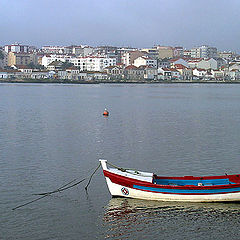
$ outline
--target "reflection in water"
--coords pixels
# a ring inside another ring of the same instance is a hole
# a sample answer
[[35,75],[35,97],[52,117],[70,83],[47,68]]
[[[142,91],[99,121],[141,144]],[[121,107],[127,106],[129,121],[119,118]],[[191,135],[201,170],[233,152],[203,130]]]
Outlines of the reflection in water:
[[187,239],[192,238],[197,239],[201,238],[210,239],[210,235],[214,233],[215,238],[217,235],[219,239],[240,237],[239,233],[234,231],[239,223],[240,211],[240,205],[232,203],[225,204],[223,203],[191,203],[169,202],[148,201],[142,200],[122,198],[112,198],[106,207],[105,213],[103,219],[103,223],[106,230],[105,239],[140,239],[159,236],[159,239],[180,239],[179,236],[183,239]]

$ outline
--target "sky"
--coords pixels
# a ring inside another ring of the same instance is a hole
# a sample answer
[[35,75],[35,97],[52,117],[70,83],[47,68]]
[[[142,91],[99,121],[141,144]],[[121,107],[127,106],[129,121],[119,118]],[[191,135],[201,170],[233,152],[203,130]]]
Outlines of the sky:
[[33,45],[39,47],[46,45],[77,45],[84,44],[92,46],[106,45],[117,46],[128,46],[142,48],[151,47],[155,45],[170,46],[182,46],[188,49],[202,45],[207,45],[216,47],[220,50],[233,51],[240,53],[240,0],[83,0],[0,0],[0,45],[11,44],[17,42],[28,45]]

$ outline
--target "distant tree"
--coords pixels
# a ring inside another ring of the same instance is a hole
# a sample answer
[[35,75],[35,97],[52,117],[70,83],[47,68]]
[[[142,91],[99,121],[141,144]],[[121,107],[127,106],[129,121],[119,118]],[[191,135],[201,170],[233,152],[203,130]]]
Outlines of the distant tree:
[[27,65],[27,66],[32,69],[44,69],[44,66],[39,64],[35,64],[32,62]]
[[0,59],[4,59],[4,55],[2,51],[0,49]]
[[31,68],[32,69],[36,68],[34,63],[32,62],[28,64],[27,63],[27,67]]
[[74,66],[74,64],[69,62],[63,62],[62,66],[60,67],[64,70],[65,70],[70,67]]

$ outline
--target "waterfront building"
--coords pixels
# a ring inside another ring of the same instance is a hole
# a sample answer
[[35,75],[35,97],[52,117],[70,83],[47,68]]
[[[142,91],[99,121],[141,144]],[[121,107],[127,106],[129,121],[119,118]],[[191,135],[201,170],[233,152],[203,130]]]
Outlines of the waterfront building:
[[180,74],[181,75],[181,79],[184,80],[191,80],[192,78],[193,72],[191,68],[184,66],[186,65],[179,64],[175,64],[174,67]]
[[234,69],[232,70],[229,71],[229,73],[228,71],[226,75],[229,77],[229,80],[234,81],[239,81],[240,79],[240,70]]
[[229,71],[234,70],[239,70],[240,72],[240,64],[238,63],[230,63],[229,66]]
[[73,67],[69,67],[65,69],[67,70],[59,70],[58,73],[58,78],[62,79],[75,80],[79,80],[79,75],[80,71],[79,70],[77,67],[71,66]]
[[153,80],[157,79],[157,68],[146,65],[147,66],[141,66],[138,68],[144,70],[144,73],[143,78],[146,80]]
[[125,67],[124,72],[124,78],[127,80],[138,80],[143,79],[144,73],[144,69],[139,68],[133,65],[128,65],[130,66]]
[[6,70],[0,69],[0,79],[4,80],[8,79],[12,79],[19,78],[22,76],[22,72],[18,70]]
[[51,77],[52,76],[48,73],[50,72],[46,70],[42,70],[40,71],[33,71],[31,74],[31,78],[34,79],[46,79]]
[[207,73],[207,70],[205,69],[194,68],[193,71],[193,75],[199,78],[203,78]]
[[94,56],[82,57],[76,57],[73,55],[60,55],[55,54],[51,55],[46,55],[43,57],[42,58],[42,65],[46,67],[50,66],[48,65],[55,61],[66,62],[72,63],[73,65],[77,67],[82,71],[103,71],[106,67],[116,65],[116,58],[98,57]]
[[225,76],[224,71],[220,69],[214,70],[213,69],[211,70],[212,76],[214,79],[220,81],[218,80],[223,80]]
[[74,64],[74,65],[80,69],[80,71],[90,71],[99,72],[103,72],[105,68],[116,65],[116,58],[98,57],[93,56],[89,56],[87,57],[83,57],[73,58],[68,61]]
[[110,66],[105,68],[106,71],[109,76],[112,77],[119,79],[123,78],[123,72],[124,74],[123,65],[118,65],[116,66]]
[[181,77],[180,73],[177,69],[173,68],[158,68],[158,74],[162,74],[164,80],[170,80],[174,79],[175,80],[179,80]]

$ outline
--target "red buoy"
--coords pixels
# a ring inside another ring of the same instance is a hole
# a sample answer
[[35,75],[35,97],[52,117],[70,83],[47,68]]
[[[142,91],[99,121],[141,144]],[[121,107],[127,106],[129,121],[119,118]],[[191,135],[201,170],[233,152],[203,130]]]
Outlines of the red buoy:
[[105,109],[103,113],[104,116],[109,116],[109,113],[105,107]]

